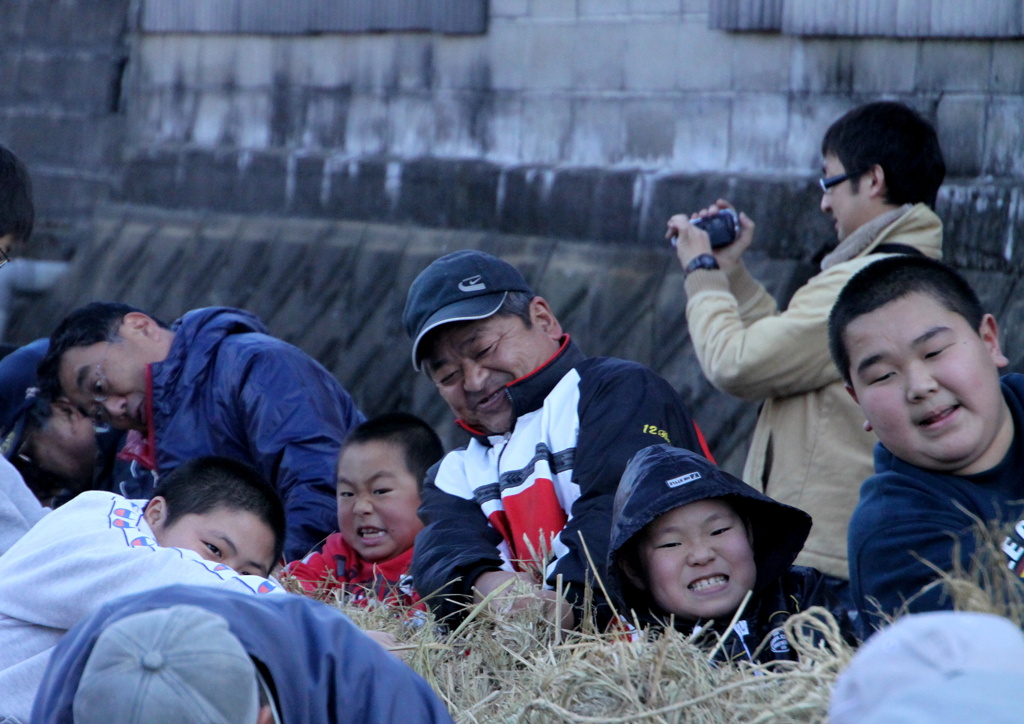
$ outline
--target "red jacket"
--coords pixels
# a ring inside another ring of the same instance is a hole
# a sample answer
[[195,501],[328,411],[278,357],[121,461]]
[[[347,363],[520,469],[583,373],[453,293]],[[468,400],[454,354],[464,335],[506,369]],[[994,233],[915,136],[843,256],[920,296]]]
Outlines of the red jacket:
[[339,532],[331,535],[327,538],[321,552],[312,553],[302,560],[291,563],[286,569],[287,573],[294,577],[306,591],[320,599],[340,590],[342,601],[359,605],[368,605],[378,602],[423,608],[418,595],[412,587],[409,572],[413,551],[411,547],[399,555],[387,560],[374,563],[363,559],[347,543]]

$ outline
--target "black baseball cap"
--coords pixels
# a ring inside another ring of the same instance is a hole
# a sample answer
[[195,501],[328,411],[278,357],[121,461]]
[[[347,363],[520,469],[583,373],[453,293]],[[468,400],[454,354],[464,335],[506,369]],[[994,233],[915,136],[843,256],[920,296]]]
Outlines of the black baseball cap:
[[461,250],[437,259],[419,274],[410,287],[403,315],[403,324],[408,335],[412,340],[412,362],[415,369],[420,370],[420,343],[428,332],[441,325],[453,322],[475,320],[490,317],[499,310],[509,292],[524,292],[533,295],[533,291],[515,267],[489,254],[475,250]]

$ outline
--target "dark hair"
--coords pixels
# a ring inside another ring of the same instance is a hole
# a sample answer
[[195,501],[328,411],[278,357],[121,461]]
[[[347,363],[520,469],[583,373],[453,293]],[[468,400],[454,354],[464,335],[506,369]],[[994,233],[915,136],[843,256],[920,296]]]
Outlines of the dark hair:
[[271,528],[275,540],[273,562],[279,561],[282,556],[286,526],[284,509],[277,490],[252,466],[229,458],[214,456],[207,456],[188,461],[161,477],[152,495],[166,498],[167,512],[164,522],[168,526],[187,514],[204,514],[220,508],[251,513]]
[[389,413],[375,417],[360,424],[351,431],[345,440],[345,444],[358,444],[376,441],[387,442],[398,446],[403,450],[405,466],[417,481],[417,487],[421,489],[428,469],[442,458],[444,454],[443,446],[438,436],[431,426],[423,420],[413,415],[405,413]]
[[845,330],[852,321],[889,303],[915,293],[927,294],[946,309],[964,318],[973,330],[979,330],[984,313],[980,301],[966,280],[946,264],[923,256],[894,255],[869,264],[854,275],[841,291],[831,311],[829,319],[829,342],[832,358],[847,384],[851,384],[850,361],[844,338]]
[[31,236],[34,224],[35,215],[32,194],[31,180],[26,167],[10,150],[0,145],[0,237],[12,234],[16,241],[27,242]]
[[877,164],[884,170],[887,203],[897,205],[922,202],[934,208],[938,190],[945,176],[946,169],[936,132],[930,123],[914,110],[898,102],[881,101],[860,106],[849,111],[830,126],[822,141],[822,155],[835,155],[848,173],[857,174],[851,180],[853,191],[857,190],[859,177]]
[[[59,377],[59,369],[63,355],[72,348],[89,346],[102,342],[110,342],[119,339],[118,333],[122,322],[126,315],[133,312],[147,314],[141,310],[126,304],[114,302],[93,302],[77,309],[65,317],[50,336],[48,351],[38,367],[39,385],[43,394],[51,399],[58,399],[62,393]],[[166,328],[165,324],[148,314],[160,326]]]

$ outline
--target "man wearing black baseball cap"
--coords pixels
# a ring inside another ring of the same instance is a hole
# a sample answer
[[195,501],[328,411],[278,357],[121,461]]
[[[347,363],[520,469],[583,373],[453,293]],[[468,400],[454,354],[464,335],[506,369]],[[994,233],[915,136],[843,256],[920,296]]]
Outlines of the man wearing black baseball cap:
[[402,321],[413,343],[412,363],[429,377],[472,439],[466,448],[451,452],[427,474],[419,512],[426,525],[416,540],[412,569],[414,584],[441,617],[459,613],[462,604],[480,600],[513,578],[524,580],[533,591],[516,597],[513,608],[539,601],[567,627],[582,621],[585,585],[594,585],[599,624],[609,615],[594,577],[604,577],[613,497],[624,466],[637,450],[662,441],[708,454],[702,438],[677,392],[663,379],[638,363],[618,359],[586,357],[564,332],[546,300],[536,295],[517,269],[492,255],[467,249],[435,260],[411,285]]

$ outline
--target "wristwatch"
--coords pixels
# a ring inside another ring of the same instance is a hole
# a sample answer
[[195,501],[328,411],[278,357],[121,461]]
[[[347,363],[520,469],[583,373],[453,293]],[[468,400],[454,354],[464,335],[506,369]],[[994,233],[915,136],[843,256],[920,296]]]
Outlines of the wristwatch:
[[703,253],[693,258],[687,265],[684,270],[684,274],[688,275],[693,272],[700,269],[711,270],[720,268],[718,262],[712,254],[708,253]]

